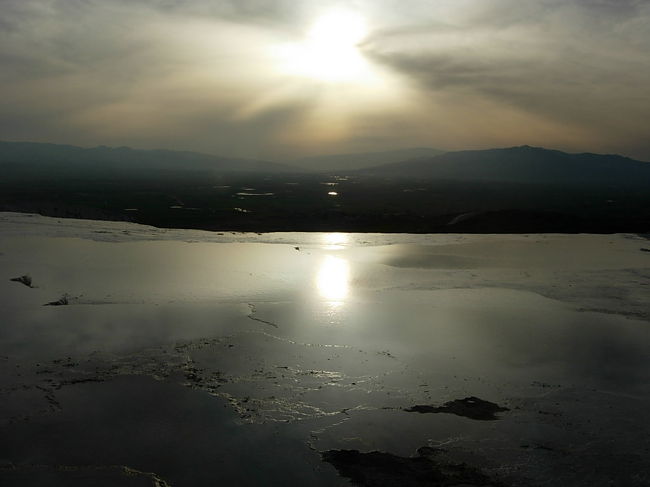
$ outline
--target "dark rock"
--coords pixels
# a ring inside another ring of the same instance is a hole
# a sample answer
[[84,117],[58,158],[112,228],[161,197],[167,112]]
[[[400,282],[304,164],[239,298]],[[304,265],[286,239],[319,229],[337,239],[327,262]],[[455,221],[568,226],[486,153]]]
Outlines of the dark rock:
[[64,295],[58,300],[46,303],[44,306],[58,306],[69,305],[69,299],[68,294]]
[[9,279],[14,282],[18,282],[23,284],[31,288],[33,287],[32,282],[32,278],[28,275],[24,275],[22,276]]
[[509,409],[473,396],[467,398],[451,401],[446,403],[442,406],[418,405],[403,410],[407,412],[428,413],[445,413],[452,414],[476,420],[495,420],[499,419],[495,413],[509,411]]
[[413,487],[429,486],[446,487],[463,485],[468,486],[496,487],[500,484],[493,481],[480,471],[465,464],[451,464],[438,462],[432,457],[437,453],[434,449],[422,448],[415,457],[401,457],[389,453],[377,452],[362,453],[357,450],[330,450],[322,453],[322,459],[335,467],[341,476],[348,478],[353,484],[370,487],[386,487],[390,486]]

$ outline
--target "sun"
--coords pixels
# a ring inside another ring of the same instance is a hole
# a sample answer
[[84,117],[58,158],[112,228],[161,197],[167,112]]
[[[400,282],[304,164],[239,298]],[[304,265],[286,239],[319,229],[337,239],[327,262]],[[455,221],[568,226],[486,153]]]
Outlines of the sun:
[[302,42],[283,46],[278,50],[283,70],[289,74],[311,78],[316,80],[333,82],[350,81],[361,81],[369,75],[370,67],[359,50],[359,45],[368,34],[366,21],[362,16],[354,12],[345,10],[338,10],[324,14],[315,21]]

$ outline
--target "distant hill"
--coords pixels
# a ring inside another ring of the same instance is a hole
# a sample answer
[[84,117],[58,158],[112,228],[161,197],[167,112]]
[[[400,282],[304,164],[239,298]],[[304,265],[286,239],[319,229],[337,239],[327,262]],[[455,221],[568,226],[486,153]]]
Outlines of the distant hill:
[[650,164],[621,157],[590,154],[572,154],[528,147],[456,152],[353,171],[309,172],[269,163],[215,157],[188,152],[154,151],[99,147],[94,149],[44,144],[0,143],[0,211],[21,211],[61,217],[126,220],[162,227],[256,232],[285,231],[447,233],[624,232],[650,234]]
[[104,146],[89,148],[65,145],[25,142],[0,142],[0,168],[5,172],[23,172],[33,170],[48,170],[78,173],[82,174],[107,171],[128,172],[166,171],[235,172],[248,172],[271,173],[296,171],[292,167],[272,162],[223,157],[187,151],[155,150],[139,150],[126,147],[113,148]]
[[444,153],[444,151],[431,148],[412,148],[406,149],[377,152],[373,152],[327,155],[308,157],[293,160],[292,164],[303,170],[317,172],[324,172],[354,170],[419,158],[429,158]]
[[604,155],[587,153],[571,154],[555,150],[525,146],[510,148],[450,152],[425,159],[409,160],[360,170],[357,174],[391,177],[464,181],[485,181],[506,183],[611,184],[650,185],[650,163],[638,161],[618,155]]
[[114,175],[127,178],[173,177],[184,174],[275,174],[307,172],[333,172],[352,173],[359,177],[368,176],[403,179],[530,184],[610,185],[643,187],[650,186],[650,163],[638,161],[618,155],[604,155],[587,153],[571,154],[555,150],[525,146],[499,149],[445,152],[427,148],[418,148],[370,153],[342,154],[304,158],[294,162],[296,167],[273,162],[223,157],[187,151],[155,150],[139,150],[126,147],[113,148],[104,146],[89,148],[65,145],[24,142],[0,142],[0,173],[5,177],[17,176],[21,178],[45,177],[88,178],[105,175]]

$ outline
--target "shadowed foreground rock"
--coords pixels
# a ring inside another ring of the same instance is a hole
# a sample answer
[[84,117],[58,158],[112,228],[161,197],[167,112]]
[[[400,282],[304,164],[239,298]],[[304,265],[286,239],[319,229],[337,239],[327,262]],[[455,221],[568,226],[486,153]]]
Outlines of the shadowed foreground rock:
[[70,304],[69,301],[69,296],[65,293],[60,299],[46,303],[42,306],[65,306]]
[[509,409],[473,396],[467,398],[451,401],[446,403],[442,406],[418,405],[405,409],[406,412],[429,413],[445,413],[452,414],[476,420],[481,420],[486,421],[499,419],[495,413],[509,411]]
[[18,282],[23,284],[28,287],[32,288],[33,287],[32,282],[32,278],[28,275],[24,275],[15,278],[11,278],[10,281],[14,282]]
[[400,457],[389,453],[377,452],[362,453],[357,450],[332,450],[321,453],[323,460],[333,465],[341,475],[350,479],[354,484],[369,487],[399,486],[406,487],[435,486],[440,487],[462,486],[485,487],[498,487],[502,484],[495,482],[479,471],[465,464],[445,464],[437,462],[432,458],[437,452],[431,448],[426,447],[418,449],[418,455],[414,457]]

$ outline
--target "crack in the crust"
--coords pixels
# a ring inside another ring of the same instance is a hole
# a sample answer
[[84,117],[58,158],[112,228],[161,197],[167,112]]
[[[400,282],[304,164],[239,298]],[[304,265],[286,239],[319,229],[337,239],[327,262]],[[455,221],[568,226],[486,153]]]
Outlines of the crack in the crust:
[[251,303],[247,303],[250,310],[250,313],[246,316],[251,320],[256,321],[264,324],[272,326],[276,328],[280,328],[279,327],[276,323],[258,318],[254,316],[256,314],[257,310],[255,305]]
[[344,349],[353,349],[358,348],[349,345],[333,344],[329,344],[309,343],[292,340],[288,338],[276,336],[266,332],[260,331],[249,330],[245,330],[232,336],[233,337],[240,335],[251,334],[257,334],[279,341],[293,345],[308,347],[321,348]]
[[123,465],[86,466],[70,465],[25,464],[15,465],[11,463],[4,465],[0,465],[0,473],[40,471],[51,469],[55,471],[64,473],[81,472],[100,472],[109,473],[112,471],[127,477],[136,477],[140,476],[150,479],[152,487],[172,487],[172,484],[162,478],[154,472],[147,472]]
[[629,318],[637,319],[646,320],[650,317],[650,313],[644,311],[622,310],[613,310],[604,308],[592,307],[582,307],[577,309],[578,312],[589,312],[621,316]]
[[227,392],[219,392],[212,395],[226,400],[239,416],[242,422],[252,424],[301,422],[300,421],[317,418],[332,417],[339,415],[342,411],[328,411],[302,401],[293,401],[278,397],[262,398],[252,398],[248,396],[243,398],[239,398]]
[[[71,358],[53,360],[47,363],[40,384],[26,387],[39,389],[44,395],[50,411],[39,411],[37,414],[60,411],[62,406],[57,402],[56,391],[66,386],[90,382],[100,382],[124,375],[148,376],[156,380],[165,380],[179,373],[183,376],[178,384],[194,389],[199,389],[226,400],[244,420],[254,422],[298,420],[308,418],[336,415],[346,411],[322,409],[300,399],[301,395],[329,386],[347,389],[372,391],[380,380],[380,375],[357,375],[351,376],[327,369],[294,367],[290,365],[277,365],[271,369],[256,369],[249,374],[235,376],[217,370],[205,369],[193,360],[190,352],[207,347],[221,346],[229,348],[233,346],[231,342],[234,338],[255,335],[265,337],[275,341],[301,347],[316,347],[326,349],[363,350],[347,345],[301,343],[260,330],[247,330],[229,336],[196,340],[167,347],[147,349],[131,355],[116,355],[96,352],[89,355],[86,360]],[[251,383],[255,389],[260,382],[268,382],[274,390],[279,387],[284,393],[270,392],[268,397],[250,397],[239,394],[230,395],[221,388],[228,383]],[[379,357],[396,358],[386,351],[374,353]],[[288,376],[278,376],[279,368]],[[308,377],[307,383],[302,379]]]

